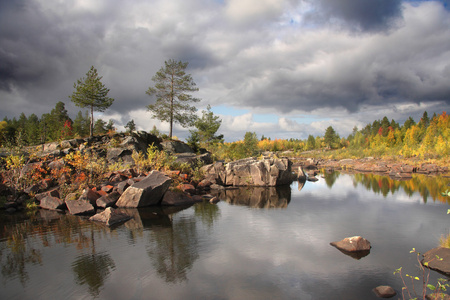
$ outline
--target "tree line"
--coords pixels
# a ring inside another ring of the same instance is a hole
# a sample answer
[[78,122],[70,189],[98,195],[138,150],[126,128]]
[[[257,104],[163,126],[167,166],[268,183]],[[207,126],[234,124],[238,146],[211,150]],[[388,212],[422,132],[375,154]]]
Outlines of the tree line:
[[[146,107],[156,119],[170,124],[169,135],[162,135],[154,126],[152,133],[172,139],[173,124],[177,123],[186,128],[193,127],[187,140],[188,144],[196,150],[202,147],[218,153],[225,152],[224,156],[236,158],[254,155],[262,151],[274,151],[285,150],[304,151],[322,149],[345,149],[359,155],[378,155],[427,156],[444,157],[450,154],[450,127],[448,115],[444,112],[438,115],[436,113],[430,118],[426,110],[417,124],[411,116],[401,125],[393,119],[389,120],[386,116],[380,120],[376,120],[359,130],[356,126],[348,137],[340,137],[331,125],[326,129],[323,136],[309,135],[307,139],[272,140],[263,136],[258,140],[256,133],[247,132],[242,141],[231,143],[224,143],[223,135],[216,135],[222,121],[211,110],[209,105],[200,118],[196,114],[197,108],[191,104],[201,101],[189,94],[198,90],[191,75],[185,73],[188,63],[170,59],[151,79],[155,84],[145,92],[150,96],[156,98],[155,102]],[[0,141],[2,145],[10,145],[20,143],[24,145],[33,145],[53,141],[115,132],[114,122],[99,119],[94,122],[93,111],[104,111],[111,106],[115,99],[108,97],[109,90],[102,82],[97,70],[92,66],[83,78],[77,80],[74,85],[74,92],[68,98],[81,108],[88,108],[85,112],[79,111],[74,120],[69,117],[64,103],[60,101],[50,113],[43,114],[40,118],[34,114],[27,117],[23,112],[18,119],[5,117],[0,123]],[[136,130],[135,122],[131,119],[125,127],[129,133]]]

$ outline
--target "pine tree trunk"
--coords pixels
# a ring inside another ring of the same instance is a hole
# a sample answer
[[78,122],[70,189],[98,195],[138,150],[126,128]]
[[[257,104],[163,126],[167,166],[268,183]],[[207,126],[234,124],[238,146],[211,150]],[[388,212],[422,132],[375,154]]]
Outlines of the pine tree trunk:
[[91,113],[90,128],[90,136],[92,139],[93,135],[94,120],[93,118],[93,106],[91,106]]

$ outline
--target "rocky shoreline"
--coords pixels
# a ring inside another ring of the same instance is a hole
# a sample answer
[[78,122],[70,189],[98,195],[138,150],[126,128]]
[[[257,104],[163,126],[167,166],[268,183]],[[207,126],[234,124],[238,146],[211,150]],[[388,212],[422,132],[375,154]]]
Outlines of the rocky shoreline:
[[[191,148],[184,143],[177,141],[163,141],[153,135],[142,131],[131,135],[118,134],[111,136],[107,135],[84,139],[76,139],[40,145],[39,156],[29,160],[21,169],[15,171],[18,180],[36,170],[43,170],[45,174],[60,174],[59,177],[45,177],[19,190],[15,187],[10,171],[0,172],[0,196],[4,199],[1,207],[10,213],[24,209],[26,203],[32,201],[40,208],[74,214],[92,215],[109,207],[139,207],[159,205],[173,206],[190,205],[200,201],[208,201],[217,202],[219,193],[210,191],[219,191],[229,187],[247,186],[252,187],[272,187],[289,184],[296,180],[316,181],[315,176],[320,172],[343,171],[357,173],[375,173],[389,176],[398,180],[408,180],[415,174],[438,175],[450,177],[449,168],[430,163],[424,163],[416,165],[379,160],[372,158],[331,160],[308,158],[279,158],[271,153],[265,153],[262,158],[248,158],[228,163],[212,161],[211,154],[205,151],[200,155],[195,154]],[[95,185],[80,186],[77,193],[68,193],[63,189],[68,183],[73,184],[75,171],[64,158],[73,153],[86,153],[105,159],[106,164],[125,163],[130,166],[123,170],[102,174],[102,182]],[[180,164],[194,165],[200,160],[204,165],[201,170],[204,178],[195,180],[180,171],[152,172],[141,172],[132,158],[134,152],[144,153],[151,144],[160,151],[168,153]],[[156,185],[152,177],[157,177],[162,186]],[[139,193],[141,198],[155,198],[150,201],[136,198]]]
[[450,170],[448,166],[443,167],[432,163],[401,163],[393,161],[383,160],[373,158],[369,158],[336,160],[328,159],[298,158],[293,158],[293,169],[297,169],[301,167],[308,173],[312,174],[314,170],[324,170],[328,172],[333,171],[343,171],[351,173],[372,173],[385,175],[398,180],[407,180],[411,178],[413,174],[422,174],[432,176],[439,175],[450,178]]

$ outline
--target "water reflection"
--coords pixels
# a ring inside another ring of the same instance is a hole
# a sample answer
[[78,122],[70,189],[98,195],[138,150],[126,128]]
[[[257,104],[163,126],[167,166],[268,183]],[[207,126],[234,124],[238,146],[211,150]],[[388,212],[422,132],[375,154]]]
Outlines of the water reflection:
[[220,211],[218,205],[211,204],[208,202],[202,202],[204,203],[199,203],[194,206],[194,212],[196,217],[200,219],[204,226],[205,225],[209,230],[211,229],[213,225],[215,220],[217,220],[220,216]]
[[213,192],[216,197],[233,205],[242,205],[254,208],[286,208],[291,200],[291,187],[287,185],[283,186],[275,187],[244,187],[222,190],[217,190]]
[[95,298],[99,296],[101,287],[103,287],[106,278],[110,275],[111,271],[115,269],[115,264],[113,260],[108,253],[103,252],[99,253],[86,254],[80,255],[72,264],[72,269],[75,275],[75,280],[78,285],[83,285],[87,284],[89,288],[89,293]]
[[168,282],[175,283],[187,280],[187,271],[191,269],[194,262],[199,256],[198,251],[198,236],[195,224],[195,217],[191,216],[190,218],[186,218],[178,219],[168,226],[156,228],[150,231],[149,242],[147,247],[147,251],[152,264],[161,278]]
[[148,243],[146,249],[152,265],[155,269],[159,277],[170,283],[181,282],[187,280],[187,274],[198,257],[198,235],[196,223],[198,215],[201,221],[211,225],[220,214],[216,205],[205,203],[199,203],[195,210],[195,214],[181,218],[173,218],[176,213],[188,207],[153,207],[137,209],[120,209],[120,211],[128,214],[134,218],[123,225],[129,229],[130,239],[131,243],[137,243],[136,236],[142,236],[144,232],[148,232]]
[[[420,174],[414,174],[410,180],[394,180],[388,176],[366,173],[359,173],[355,174],[351,174],[355,188],[359,185],[363,186],[368,190],[381,194],[385,197],[389,194],[393,194],[401,190],[402,190],[410,197],[417,193],[421,195],[424,203],[427,203],[430,197],[433,201],[437,201],[450,204],[450,198],[441,195],[442,192],[448,189],[449,179],[442,176],[428,176]],[[340,174],[340,173],[334,171],[332,172],[324,172],[323,177],[328,187],[332,188]]]
[[34,247],[29,243],[26,242],[28,234],[31,228],[29,223],[21,223],[13,227],[5,226],[2,235],[2,240],[5,235],[7,238],[7,243],[2,243],[0,248],[1,270],[3,278],[18,278],[24,287],[29,278],[28,271],[27,273],[26,265],[31,264],[42,264],[42,255],[40,250]]

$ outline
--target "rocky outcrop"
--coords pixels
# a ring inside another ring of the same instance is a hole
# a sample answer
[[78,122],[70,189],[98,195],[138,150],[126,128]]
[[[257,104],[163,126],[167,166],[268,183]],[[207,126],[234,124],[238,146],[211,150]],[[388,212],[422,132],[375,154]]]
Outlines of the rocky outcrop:
[[172,181],[170,177],[169,177],[163,173],[156,171],[151,171],[149,175],[142,180],[132,185],[126,189],[120,197],[116,204],[119,207],[134,207],[134,208],[160,204],[163,196],[169,187]]
[[449,172],[448,166],[440,166],[431,163],[415,164],[413,159],[410,163],[399,163],[375,159],[371,157],[365,157],[367,158],[353,159],[344,159],[338,160],[328,159],[317,159],[297,158],[294,164],[295,168],[302,167],[307,170],[317,170],[323,168],[331,170],[343,170],[361,173],[375,173],[384,174],[399,180],[410,179],[414,173],[430,175],[445,174]]
[[265,158],[261,160],[253,158],[247,158],[225,164],[219,163],[211,164],[203,167],[202,169],[207,179],[213,183],[228,186],[276,186],[290,184],[292,181],[293,177],[291,168],[292,164],[290,160],[286,158]]

